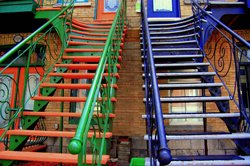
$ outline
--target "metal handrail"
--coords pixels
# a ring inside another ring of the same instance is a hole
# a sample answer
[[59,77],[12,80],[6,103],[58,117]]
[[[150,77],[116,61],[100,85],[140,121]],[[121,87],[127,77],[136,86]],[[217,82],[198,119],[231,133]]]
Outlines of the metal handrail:
[[[83,159],[80,158],[82,158],[81,154],[83,150],[85,142],[84,141],[84,136],[86,136],[89,129],[89,122],[93,115],[93,106],[96,102],[97,101],[97,97],[101,87],[101,83],[106,65],[110,60],[111,57],[110,52],[114,51],[119,52],[119,50],[110,50],[111,45],[112,46],[119,46],[120,48],[120,44],[112,44],[112,40],[117,40],[118,37],[119,39],[119,35],[122,35],[124,29],[124,25],[126,14],[126,8],[125,11],[126,5],[126,0],[122,0],[120,5],[116,13],[116,15],[113,22],[102,54],[99,62],[98,65],[94,79],[92,81],[92,85],[88,93],[88,96],[86,101],[76,130],[75,135],[71,140],[68,146],[69,152],[73,154],[79,154],[78,158],[79,162]],[[113,35],[117,32],[120,33],[117,35]],[[122,31],[119,31],[119,27],[121,27],[120,30]],[[110,76],[111,76],[110,70],[109,72]],[[112,93],[111,90],[110,93]],[[99,158],[101,158],[100,155]],[[122,14],[122,19],[121,17]],[[104,135],[105,137],[105,132]],[[80,164],[82,163],[77,163]]]
[[[148,25],[147,14],[145,10],[145,8],[143,0],[141,0],[141,4],[142,4],[141,10],[142,18],[144,23],[143,27],[145,28],[144,30],[146,34],[147,50],[147,54],[148,52],[147,58],[149,58],[150,71],[150,76],[152,81],[153,97],[152,101],[153,100],[155,107],[155,114],[157,126],[158,138],[159,143],[158,152],[158,157],[157,157],[160,163],[165,165],[170,163],[172,159],[172,157],[170,153],[170,151],[167,145],[166,134],[163,117],[159,91],[157,78],[153,54],[152,50],[152,46],[150,36]],[[149,75],[149,73],[145,73],[146,77]]]

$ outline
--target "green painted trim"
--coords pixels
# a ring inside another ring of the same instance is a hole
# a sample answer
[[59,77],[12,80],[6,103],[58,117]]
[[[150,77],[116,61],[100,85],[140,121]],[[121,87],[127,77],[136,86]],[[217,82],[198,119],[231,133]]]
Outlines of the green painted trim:
[[145,166],[145,158],[132,158],[131,163],[130,161],[130,166]]
[[13,13],[30,12],[35,13],[36,11],[37,6],[39,6],[33,1],[35,0],[21,0],[17,1],[6,1],[0,2],[0,13]]

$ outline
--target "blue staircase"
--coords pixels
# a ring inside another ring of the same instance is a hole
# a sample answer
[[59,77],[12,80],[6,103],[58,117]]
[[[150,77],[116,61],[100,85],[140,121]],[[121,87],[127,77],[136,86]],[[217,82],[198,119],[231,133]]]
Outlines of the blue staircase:
[[[143,137],[148,143],[149,157],[145,159],[145,165],[187,165],[250,165],[250,156],[249,108],[247,103],[249,99],[246,100],[247,92],[242,90],[242,76],[243,68],[239,65],[243,62],[249,65],[250,60],[246,53],[246,48],[250,50],[250,45],[242,38],[194,2],[193,4],[193,16],[175,21],[166,21],[148,22],[146,13],[142,6],[142,35],[141,40],[142,46],[141,50],[142,54],[144,72],[143,77],[145,81],[144,87],[145,93],[144,101],[146,106],[146,114],[142,116],[146,119],[147,129],[147,134]],[[182,155],[171,153],[170,145],[182,144],[180,142],[186,140],[204,140],[204,147],[203,151],[196,154]],[[237,154],[225,155],[227,154],[213,154],[213,148],[207,144],[211,140],[232,140],[237,147]],[[214,124],[221,120],[224,127],[219,127]],[[194,130],[192,126],[200,126],[200,128]]]

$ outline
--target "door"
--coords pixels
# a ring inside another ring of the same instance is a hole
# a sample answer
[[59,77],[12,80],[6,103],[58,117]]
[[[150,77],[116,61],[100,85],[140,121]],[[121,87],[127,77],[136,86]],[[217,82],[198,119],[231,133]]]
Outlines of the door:
[[100,20],[113,20],[115,16],[117,10],[119,6],[119,0],[98,0],[97,9],[97,19]]
[[166,17],[180,17],[180,5],[179,0],[148,0],[148,16],[149,18]]

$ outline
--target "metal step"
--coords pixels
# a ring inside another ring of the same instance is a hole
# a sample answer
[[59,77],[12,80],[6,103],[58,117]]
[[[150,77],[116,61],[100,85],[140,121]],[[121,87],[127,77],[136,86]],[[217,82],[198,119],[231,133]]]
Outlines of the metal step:
[[[160,100],[161,102],[168,103],[174,103],[191,102],[207,102],[222,101],[226,101],[230,100],[230,97],[228,96],[205,96],[207,97],[199,96],[183,96],[185,97],[179,96],[181,97],[177,96],[179,97],[165,97],[167,98],[161,97]],[[145,97],[144,100],[145,102]]]
[[[172,63],[170,64],[155,64],[155,67],[196,67],[205,66],[209,66],[209,63]],[[141,66],[144,67],[144,64]],[[180,68],[175,68],[178,69]]]
[[149,23],[149,27],[157,27],[168,26],[172,26],[184,24],[189,22],[193,22],[193,19],[195,18],[192,17],[185,20],[182,20],[177,22],[171,23],[157,24]]
[[[209,88],[212,87],[220,87],[224,85],[221,83],[176,83],[174,84],[158,84],[159,89],[190,89],[188,88],[193,89]],[[143,88],[145,88],[145,85],[143,85]]]
[[[181,35],[175,36],[154,36],[149,38],[152,40],[158,40],[165,39],[163,40],[175,39],[179,39],[183,38],[194,37],[198,35],[198,33],[194,33],[194,34]],[[142,37],[141,38],[142,40]]]
[[[161,77],[194,77],[192,78],[203,76],[213,76],[217,74],[214,72],[184,72],[186,73],[182,72],[180,73],[156,73],[156,76]],[[145,77],[145,75],[143,72],[142,76]]]
[[[250,161],[250,157],[248,156],[238,156],[243,159],[230,159],[232,160],[227,159],[223,160],[224,159],[217,160],[209,159],[209,158],[206,160],[195,160],[197,159],[188,160],[182,159],[184,160],[179,159],[175,161],[170,161],[172,162],[168,165],[171,166],[244,166],[249,165]],[[150,165],[150,160],[149,158],[145,158],[145,164],[146,166]],[[160,166],[159,161],[158,163],[157,161],[156,166]],[[214,157],[216,156],[211,156]],[[186,155],[185,157],[187,157]],[[206,157],[208,157],[207,155]],[[174,159],[174,156],[173,157]]]
[[[201,54],[193,54],[189,55],[154,55],[154,59],[181,59],[184,58],[182,59],[193,58],[201,58],[204,56]],[[142,55],[142,60],[144,58]]]
[[[186,113],[187,114],[183,113],[181,113],[183,114],[163,114],[163,118],[166,119],[171,119],[188,118],[227,118],[236,117],[240,117],[240,113],[188,113],[190,114]],[[142,115],[142,118],[145,119],[147,118],[147,115]],[[155,115],[153,115],[153,118],[155,118]]]
[[190,28],[183,30],[172,31],[166,32],[150,32],[150,35],[163,35],[176,34],[188,32],[193,31],[195,30],[194,26],[193,28]]
[[[166,135],[166,139],[169,140],[205,140],[212,140],[229,139],[249,139],[250,137],[250,133],[233,133],[229,134],[208,134],[192,135]],[[156,135],[152,135],[152,140],[156,140],[157,139]],[[144,140],[148,140],[148,135],[145,135],[144,138]]]
[[[170,49],[164,48],[153,48],[152,51],[176,51],[174,52],[183,51],[200,51],[200,49],[198,48],[168,48]],[[144,50],[142,49],[141,49],[142,51]]]
[[156,30],[169,30],[176,29],[185,28],[191,26],[195,25],[194,24],[192,21],[191,23],[179,26],[169,27],[165,28],[167,27],[160,27],[160,26],[156,28],[149,28],[150,32],[152,29],[153,31]]
[[175,41],[171,42],[151,42],[152,45],[171,45],[184,44],[188,44],[197,43],[197,41],[195,40],[189,40],[187,41],[177,41],[173,42]]

